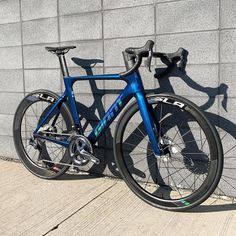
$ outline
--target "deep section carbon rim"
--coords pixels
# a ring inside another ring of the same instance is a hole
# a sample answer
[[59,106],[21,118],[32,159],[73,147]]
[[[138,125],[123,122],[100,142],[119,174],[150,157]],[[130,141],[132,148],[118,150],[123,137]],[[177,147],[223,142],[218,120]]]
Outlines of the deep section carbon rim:
[[[63,164],[70,164],[71,162],[67,152],[66,148],[55,143],[42,139],[33,137],[33,133],[37,126],[54,104],[50,100],[40,99],[40,93],[35,92],[25,97],[19,106],[15,115],[13,133],[14,131],[14,140],[17,151],[22,161],[31,172],[36,175],[43,178],[54,178],[59,176],[65,172],[70,167]],[[40,133],[45,136],[53,138],[56,138],[55,134],[63,134],[67,135],[72,125],[68,112],[63,105],[54,110],[52,114],[40,129]],[[52,93],[47,91],[44,95],[49,97],[55,101],[58,97]]]
[[165,208],[178,208],[190,206],[196,202],[201,200],[212,191],[214,182],[217,182],[220,176],[218,168],[218,153],[214,135],[211,129],[212,127],[208,125],[198,111],[189,105],[186,105],[179,100],[175,100],[165,97],[156,99],[150,100],[149,104],[153,107],[155,119],[159,120],[161,131],[159,137],[160,146],[162,153],[160,157],[155,157],[152,150],[141,116],[137,107],[124,116],[117,128],[116,153],[116,159],[122,175],[133,191],[142,198],[152,204]]
[[[52,142],[39,140],[35,141],[33,139],[33,132],[40,120],[44,117],[43,114],[50,109],[52,105],[48,102],[40,100],[32,104],[31,104],[25,112],[22,118],[21,129],[21,138],[23,146],[27,155],[31,160],[33,162],[37,165],[41,167],[48,168],[51,172],[55,174],[55,172],[59,171],[59,167],[53,165],[54,162],[59,164],[65,154],[66,149],[64,147]],[[50,124],[49,120],[45,126],[44,124],[45,131],[49,137],[54,136],[49,133],[63,133],[66,129],[66,125],[64,120],[61,114],[57,117],[57,120],[53,126],[53,128]],[[37,145],[41,145],[42,153],[40,157],[40,149],[35,149],[31,142],[38,142]],[[54,120],[52,116],[51,121]],[[44,157],[47,156],[47,158]]]

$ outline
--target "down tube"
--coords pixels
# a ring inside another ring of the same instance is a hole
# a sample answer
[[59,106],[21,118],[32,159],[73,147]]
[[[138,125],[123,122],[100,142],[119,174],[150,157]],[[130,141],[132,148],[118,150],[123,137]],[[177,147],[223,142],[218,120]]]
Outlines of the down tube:
[[88,137],[91,143],[96,143],[96,142],[98,139],[105,131],[118,115],[124,107],[128,102],[132,96],[132,95],[129,90],[129,86],[127,86],[123,93],[118,96],[118,97],[106,113],[105,115]]
[[160,156],[160,151],[159,146],[157,141],[157,137],[155,135],[154,127],[154,123],[148,109],[147,102],[145,96],[143,92],[137,92],[135,95],[136,98],[138,103],[142,118],[148,135],[152,147],[155,154],[155,155]]

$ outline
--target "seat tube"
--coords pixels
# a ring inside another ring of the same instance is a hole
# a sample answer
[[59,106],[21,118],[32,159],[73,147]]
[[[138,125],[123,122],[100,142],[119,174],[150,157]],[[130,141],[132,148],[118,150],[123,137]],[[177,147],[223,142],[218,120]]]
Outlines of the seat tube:
[[68,69],[64,54],[59,54],[58,57],[60,65],[61,71],[64,78],[64,76],[68,77],[69,75]]
[[135,94],[142,118],[148,135],[152,147],[155,155],[160,156],[160,151],[158,143],[157,138],[155,135],[154,129],[154,123],[152,118],[148,109],[147,102],[146,98],[143,92],[136,92]]

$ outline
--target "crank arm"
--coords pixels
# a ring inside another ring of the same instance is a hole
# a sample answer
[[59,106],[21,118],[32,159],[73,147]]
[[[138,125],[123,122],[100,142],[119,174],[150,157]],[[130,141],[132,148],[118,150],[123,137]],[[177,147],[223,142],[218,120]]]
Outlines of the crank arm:
[[100,159],[99,159],[90,153],[83,149],[83,150],[80,151],[80,155],[81,155],[86,159],[96,164],[100,164]]

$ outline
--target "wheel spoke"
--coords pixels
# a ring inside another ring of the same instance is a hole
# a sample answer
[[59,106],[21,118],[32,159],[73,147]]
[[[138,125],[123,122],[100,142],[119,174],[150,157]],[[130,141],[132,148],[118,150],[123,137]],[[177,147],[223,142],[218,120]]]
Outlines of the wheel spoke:
[[[185,178],[178,172],[177,173],[182,179],[189,187],[190,190],[190,187]],[[173,168],[177,169],[176,168],[173,164],[174,163],[170,163],[173,167]],[[191,172],[191,174],[192,174],[192,173]]]
[[[129,181],[141,195],[145,198],[147,192],[157,199],[162,199],[166,201],[165,204],[171,208],[171,201],[179,201],[176,204],[177,207],[187,206],[188,202],[183,202],[183,205],[178,205],[182,198],[187,199],[191,196],[200,196],[201,186],[207,181],[211,181],[208,177],[210,171],[215,171],[209,162],[212,148],[214,148],[214,144],[208,139],[207,132],[211,132],[211,130],[206,130],[199,125],[201,116],[195,116],[190,109],[181,109],[177,106],[170,104],[161,103],[157,102],[158,104],[154,110],[160,123],[162,142],[159,143],[161,151],[160,157],[156,158],[153,154],[152,148],[147,139],[147,146],[143,145],[140,139],[148,138],[146,130],[141,127],[142,121],[137,122],[136,115],[137,110],[130,113],[130,117],[127,117],[121,130],[123,139],[120,141],[122,144],[123,160],[126,164],[127,172],[123,172],[124,177],[129,174],[132,178],[127,177],[127,181]],[[131,125],[135,128],[133,132],[130,128]],[[228,152],[236,148],[232,146]],[[137,148],[138,152],[134,149]],[[167,139],[164,139],[165,135]],[[155,184],[153,186],[153,180]]]
[[230,186],[235,190],[236,190],[236,188],[228,181],[223,178],[221,179]]
[[[152,164],[147,167],[149,168],[147,168],[143,171],[141,172],[146,173],[146,171],[151,170],[151,169],[156,163],[157,162],[153,162]],[[137,181],[141,179],[143,177],[139,177],[138,176]]]
[[169,175],[169,178],[170,176],[176,189],[181,197],[182,198],[183,197],[176,184],[174,180],[169,171],[168,166],[167,168],[164,162],[163,163],[164,165],[167,170],[167,171]]
[[38,122],[39,120],[36,113],[35,112],[35,111],[31,105],[30,107],[34,114],[37,120]]
[[[32,144],[29,144],[31,138],[33,138],[33,132],[44,115],[45,113],[52,105],[45,101],[38,100],[27,106],[22,116],[19,120],[21,120],[20,128],[21,136],[21,141],[23,145],[23,148],[26,154],[26,157],[36,164],[35,165],[39,167],[49,171],[50,172],[45,172],[45,176],[50,177],[54,177],[52,176],[59,173],[52,170],[53,164],[47,164],[41,159],[54,160],[49,163],[59,162],[66,162],[68,159],[63,160],[65,148],[50,142],[51,141],[41,141],[36,138],[35,141],[39,146],[39,148],[35,148]],[[52,120],[56,118],[55,114],[50,117],[47,122],[48,125],[52,124],[52,122],[55,122],[54,126],[56,129],[55,134],[61,134],[64,126],[67,127],[68,122],[62,114],[63,113],[59,113],[56,121]],[[51,135],[51,132],[49,132],[44,135]],[[36,167],[33,172],[38,169]]]
[[150,141],[144,137],[136,134],[133,132],[134,133],[129,132],[126,130],[125,132],[130,134],[133,135],[138,136],[136,137],[144,138],[149,144],[150,142]]
[[[189,130],[181,136],[180,134],[180,139],[177,140],[177,141],[181,139],[182,137],[182,141],[184,136],[185,136],[190,132],[192,131],[190,130]],[[174,140],[173,139],[173,141],[174,141]]]
[[136,147],[143,150],[147,150],[151,152],[152,152],[152,150],[147,148],[138,146],[134,144],[128,143],[126,140],[124,143],[131,146]]
[[[189,141],[186,141],[178,143],[173,143],[177,145],[183,144],[195,142],[202,142],[202,140],[193,140]],[[206,139],[207,138],[203,139],[206,140]]]
[[[150,156],[154,154],[153,153],[151,154],[146,156],[132,164],[131,163],[128,167],[127,165],[128,169],[131,165],[134,166],[139,163],[145,159],[146,159]],[[129,156],[130,156],[130,155],[129,154]]]
[[[144,136],[140,136],[148,142],[150,141],[146,138],[145,139],[146,136],[137,125],[134,124],[134,122],[131,122],[131,123],[135,128],[139,130],[139,132]],[[127,129],[126,132],[128,132]],[[132,132],[132,134],[133,134],[133,133]]]
[[225,155],[229,153],[229,152],[233,150],[236,146],[235,144],[233,147],[232,147],[223,154]]

